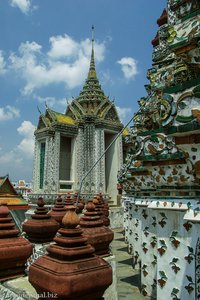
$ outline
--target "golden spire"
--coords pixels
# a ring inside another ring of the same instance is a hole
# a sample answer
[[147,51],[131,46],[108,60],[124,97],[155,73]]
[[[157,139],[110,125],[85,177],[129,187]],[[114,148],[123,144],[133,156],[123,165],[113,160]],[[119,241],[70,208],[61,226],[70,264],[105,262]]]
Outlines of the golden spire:
[[92,25],[92,50],[91,55],[90,66],[88,74],[88,79],[92,78],[96,78],[95,62],[94,57],[94,25]]

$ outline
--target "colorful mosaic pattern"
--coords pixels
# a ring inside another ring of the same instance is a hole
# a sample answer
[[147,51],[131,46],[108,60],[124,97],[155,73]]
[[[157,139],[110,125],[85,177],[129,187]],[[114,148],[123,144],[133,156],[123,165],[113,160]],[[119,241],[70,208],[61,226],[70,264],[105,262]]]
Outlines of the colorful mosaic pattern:
[[196,299],[199,300],[200,298],[200,237],[197,242],[196,253],[196,269],[195,267],[196,271]]

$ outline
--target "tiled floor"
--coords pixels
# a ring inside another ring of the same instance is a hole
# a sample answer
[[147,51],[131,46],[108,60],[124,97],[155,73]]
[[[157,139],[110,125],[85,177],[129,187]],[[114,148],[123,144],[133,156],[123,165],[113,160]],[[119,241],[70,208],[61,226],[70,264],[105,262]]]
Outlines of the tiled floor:
[[123,231],[119,229],[120,230],[114,230],[115,235],[114,239],[112,243],[112,251],[116,258],[117,278],[117,280],[118,300],[145,300],[149,299],[140,294],[140,277],[139,270],[134,270],[132,266],[132,259],[131,255],[128,254],[127,250],[127,246],[124,241]]

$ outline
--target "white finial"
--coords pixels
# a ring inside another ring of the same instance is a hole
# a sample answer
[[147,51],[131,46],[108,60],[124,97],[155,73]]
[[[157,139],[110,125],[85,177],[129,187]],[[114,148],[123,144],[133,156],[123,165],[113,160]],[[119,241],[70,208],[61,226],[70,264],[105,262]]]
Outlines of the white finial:
[[94,25],[92,25],[92,47],[94,44]]

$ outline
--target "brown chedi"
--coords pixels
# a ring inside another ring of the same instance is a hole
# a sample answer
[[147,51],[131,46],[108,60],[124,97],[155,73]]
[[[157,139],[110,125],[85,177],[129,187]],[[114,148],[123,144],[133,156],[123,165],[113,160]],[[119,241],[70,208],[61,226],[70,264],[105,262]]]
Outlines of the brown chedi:
[[85,212],[83,217],[81,217],[80,221],[80,225],[83,230],[83,234],[87,237],[88,241],[95,249],[95,253],[98,255],[109,255],[109,245],[113,239],[114,235],[114,234],[111,229],[103,225],[103,221],[99,215],[99,213],[95,211],[95,206],[93,202],[89,201],[86,207],[87,211]]
[[48,210],[44,207],[45,203],[42,197],[39,197],[37,203],[37,207],[34,213],[31,217],[31,219],[24,222],[22,227],[23,231],[27,234],[27,238],[32,242],[37,243],[42,243],[51,242],[56,234],[56,233],[60,227],[58,222],[52,218],[50,214],[47,214]]
[[74,205],[74,202],[72,198],[70,193],[67,193],[67,196],[64,200],[64,204],[67,210],[68,205],[69,206]]
[[64,216],[65,215],[67,210],[66,209],[61,196],[59,196],[56,200],[54,207],[53,207],[51,212],[49,214],[52,218],[56,220],[60,225],[61,227],[62,221],[62,220]]
[[80,197],[79,198],[77,202],[78,194],[79,193],[75,193],[74,195],[74,199],[73,199],[75,207],[76,207],[76,212],[77,214],[81,214],[84,208],[84,204]]
[[67,211],[69,206],[69,209],[73,204],[75,207],[76,214],[77,212],[78,214],[81,213],[84,207],[84,205],[81,200],[81,199],[78,200],[78,204],[77,202],[77,198],[78,194],[76,193],[75,192],[73,199],[72,196],[70,193],[68,193],[66,199],[64,200],[64,204]]
[[104,226],[109,226],[110,224],[110,219],[108,218],[109,214],[109,210],[105,203],[103,203],[103,201],[97,196],[95,197],[94,198],[93,202],[95,206],[95,211],[99,213],[98,214],[101,218],[103,221]]
[[[103,196],[100,192],[99,197],[100,204],[101,202],[103,205],[103,212],[106,217],[109,217],[109,208],[108,201],[104,200]],[[109,221],[110,223],[110,220]]]
[[5,205],[0,206],[0,281],[1,281],[20,276],[24,274],[25,264],[28,258],[32,253],[32,244],[24,238],[19,236],[19,230],[15,229],[15,224],[12,219],[9,215],[9,210],[5,203]]
[[98,256],[94,255],[94,248],[87,242],[87,238],[82,235],[82,230],[79,226],[79,219],[75,211],[75,207],[72,207],[66,214],[63,219],[63,227],[58,230],[59,235],[54,238],[55,244],[50,245],[47,249],[48,254],[37,259],[31,266],[29,272],[29,280],[38,293],[46,296],[46,299],[53,299],[71,300],[101,300],[105,290],[112,282],[112,270],[108,263]]
[[104,202],[104,206],[103,211],[105,216],[108,217],[109,217],[109,206],[107,202]]
[[105,226],[109,226],[110,225],[109,212],[109,208],[108,203],[104,203],[103,206],[104,204],[103,211],[102,209],[103,213],[104,217],[103,216],[103,221]]

